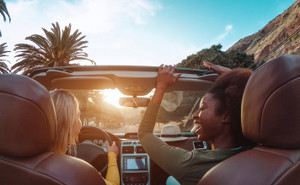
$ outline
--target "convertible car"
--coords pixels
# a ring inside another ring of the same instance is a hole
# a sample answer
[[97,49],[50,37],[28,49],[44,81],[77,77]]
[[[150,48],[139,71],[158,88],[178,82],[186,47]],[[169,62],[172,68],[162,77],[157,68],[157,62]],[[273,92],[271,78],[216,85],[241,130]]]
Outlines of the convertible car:
[[[138,127],[154,89],[158,67],[132,66],[69,66],[67,67],[60,67],[40,69],[32,72],[30,76],[43,85],[49,90],[60,88],[68,89],[76,96],[79,101],[81,113],[81,119],[84,125],[79,136],[79,143],[77,147],[77,157],[83,159],[91,164],[105,176],[107,162],[105,140],[116,142],[120,149],[119,162],[119,166],[121,179],[121,184],[165,184],[168,176],[158,165],[151,161],[150,157],[143,149],[137,137],[137,133]],[[164,97],[158,116],[155,132],[159,137],[164,125],[171,124],[177,125],[181,130],[181,136],[187,139],[178,141],[175,140],[169,141],[170,145],[178,146],[189,150],[206,148],[206,143],[201,141],[197,141],[195,133],[189,131],[193,128],[192,114],[198,109],[200,99],[203,95],[213,83],[217,75],[205,70],[177,69],[175,73],[182,73],[181,77],[175,85],[171,87]]]
[[[153,162],[149,156],[143,149],[137,137],[137,129],[153,93],[158,67],[132,66],[64,66],[38,69],[30,73],[30,78],[19,75],[0,75],[0,184],[105,184],[99,172],[105,177],[107,166],[106,149],[105,140],[116,142],[119,148],[118,163],[121,185],[165,185],[169,175]],[[300,83],[300,56],[286,55],[277,58],[265,64],[254,72],[247,85],[243,99],[242,112],[242,124],[244,136],[258,143],[256,147],[248,151],[243,152],[224,161],[210,170],[198,183],[207,185],[222,184],[230,185],[244,184],[248,185],[261,184],[299,184],[300,180],[300,113],[300,99],[299,95]],[[204,150],[209,149],[209,144],[204,141],[199,141],[193,131],[193,124],[192,115],[198,107],[200,99],[215,81],[217,74],[204,70],[177,68],[175,72],[182,74],[176,83],[170,87],[165,95],[160,108],[154,132],[159,138],[165,125],[177,125],[182,132],[174,139],[167,140],[167,144],[190,150]],[[83,126],[79,135],[78,152],[76,157],[56,154],[49,151],[49,145],[53,144],[55,115],[48,91],[60,88],[67,89],[75,95],[79,101]]]

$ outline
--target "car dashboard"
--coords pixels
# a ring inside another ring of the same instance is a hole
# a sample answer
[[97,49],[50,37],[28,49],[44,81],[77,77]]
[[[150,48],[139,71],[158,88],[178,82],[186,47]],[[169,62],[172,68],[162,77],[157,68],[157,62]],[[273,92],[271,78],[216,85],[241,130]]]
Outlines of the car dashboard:
[[145,152],[141,144],[140,144],[139,140],[130,140],[126,141],[126,140],[121,142],[120,159],[121,185],[129,185],[133,184],[144,185],[150,185],[150,159],[149,155]]
[[[139,140],[137,139],[124,139],[120,141],[120,177],[121,185],[156,185],[165,184],[169,174],[168,174],[156,164],[152,161],[150,157],[144,150]],[[184,141],[168,142],[169,145],[180,147],[184,149],[191,150],[197,149],[198,150],[203,150],[207,149],[207,145],[205,141],[198,141],[196,137],[194,136]]]

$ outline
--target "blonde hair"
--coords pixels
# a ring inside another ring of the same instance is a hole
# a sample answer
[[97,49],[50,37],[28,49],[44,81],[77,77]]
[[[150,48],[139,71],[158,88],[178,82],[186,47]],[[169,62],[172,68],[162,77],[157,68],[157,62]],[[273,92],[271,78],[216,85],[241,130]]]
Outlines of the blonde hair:
[[52,98],[55,107],[57,118],[57,122],[58,124],[56,134],[55,143],[53,148],[53,152],[62,154],[66,154],[66,150],[68,155],[74,154],[75,155],[76,154],[76,150],[77,134],[75,134],[74,125],[74,124],[78,118],[79,108],[78,100],[76,98],[72,93],[66,90],[59,89],[57,90],[50,91],[50,94]]

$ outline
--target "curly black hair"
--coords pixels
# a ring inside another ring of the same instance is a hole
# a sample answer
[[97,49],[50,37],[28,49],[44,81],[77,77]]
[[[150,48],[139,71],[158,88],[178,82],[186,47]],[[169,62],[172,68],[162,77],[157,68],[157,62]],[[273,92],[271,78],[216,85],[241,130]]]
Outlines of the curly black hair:
[[237,68],[232,70],[225,73],[218,77],[214,85],[209,89],[208,93],[212,94],[212,97],[218,101],[215,112],[219,115],[226,113],[230,118],[231,130],[234,135],[236,143],[242,145],[252,145],[253,143],[249,141],[243,136],[241,126],[241,104],[244,90],[246,85],[249,78],[252,73],[252,70],[248,69],[241,68]]

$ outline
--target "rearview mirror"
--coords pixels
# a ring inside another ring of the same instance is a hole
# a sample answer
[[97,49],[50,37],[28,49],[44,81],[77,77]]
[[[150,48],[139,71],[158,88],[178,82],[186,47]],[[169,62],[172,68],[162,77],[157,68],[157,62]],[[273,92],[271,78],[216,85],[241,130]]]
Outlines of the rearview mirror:
[[130,107],[147,107],[150,101],[150,98],[142,97],[122,97],[119,99],[119,103],[121,106]]

